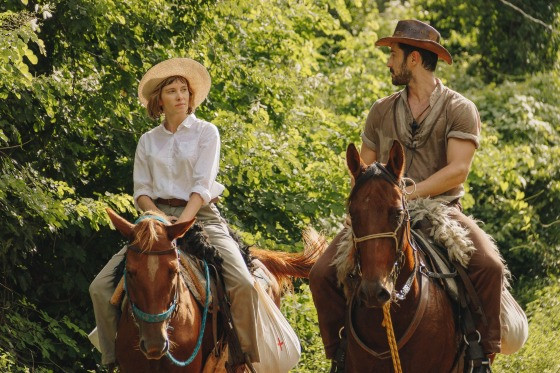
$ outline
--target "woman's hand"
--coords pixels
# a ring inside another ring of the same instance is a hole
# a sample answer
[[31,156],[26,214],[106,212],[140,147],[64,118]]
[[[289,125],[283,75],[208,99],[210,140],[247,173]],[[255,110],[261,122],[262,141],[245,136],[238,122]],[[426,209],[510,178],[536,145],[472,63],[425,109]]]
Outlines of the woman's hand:
[[195,217],[199,210],[202,206],[204,202],[199,193],[192,192],[186,206],[182,213],[177,222],[182,222],[191,221]]

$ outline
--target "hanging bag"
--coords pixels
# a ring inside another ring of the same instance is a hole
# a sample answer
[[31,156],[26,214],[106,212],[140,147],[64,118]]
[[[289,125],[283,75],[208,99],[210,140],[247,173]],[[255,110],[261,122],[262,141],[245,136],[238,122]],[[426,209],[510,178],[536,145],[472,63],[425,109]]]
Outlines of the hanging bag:
[[257,337],[260,361],[261,362],[252,364],[257,373],[286,373],[297,364],[301,355],[301,346],[298,338],[291,326],[273,301],[263,289],[257,280],[254,285],[258,293],[258,298]]

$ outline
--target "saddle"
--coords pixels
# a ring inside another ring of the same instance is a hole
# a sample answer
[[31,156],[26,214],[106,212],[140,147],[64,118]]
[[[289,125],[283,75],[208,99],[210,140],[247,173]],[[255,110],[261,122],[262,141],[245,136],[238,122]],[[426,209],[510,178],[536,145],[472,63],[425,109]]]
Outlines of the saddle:
[[411,230],[413,240],[416,244],[418,249],[424,254],[425,263],[420,264],[420,271],[426,275],[439,281],[442,286],[446,291],[448,295],[455,303],[459,303],[459,291],[456,277],[458,273],[454,266],[450,261],[443,247],[435,243],[432,239],[428,237],[420,230]]
[[421,273],[439,282],[455,306],[457,316],[463,333],[463,350],[456,363],[458,371],[463,371],[462,363],[463,359],[467,365],[467,372],[490,372],[490,366],[483,352],[480,342],[480,334],[476,329],[473,312],[477,314],[486,325],[486,318],[480,301],[463,265],[455,261],[450,260],[446,248],[436,242],[421,229],[411,229],[413,243],[420,252],[425,261],[420,264]]

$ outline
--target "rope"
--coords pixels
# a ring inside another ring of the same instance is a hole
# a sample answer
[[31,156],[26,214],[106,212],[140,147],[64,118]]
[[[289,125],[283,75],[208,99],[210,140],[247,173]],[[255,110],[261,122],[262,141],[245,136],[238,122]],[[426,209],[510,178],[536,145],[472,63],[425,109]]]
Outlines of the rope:
[[390,313],[390,308],[391,302],[386,302],[383,307],[384,318],[382,324],[382,326],[386,328],[386,331],[392,359],[395,373],[402,373],[402,372],[396,339],[394,333],[392,321]]

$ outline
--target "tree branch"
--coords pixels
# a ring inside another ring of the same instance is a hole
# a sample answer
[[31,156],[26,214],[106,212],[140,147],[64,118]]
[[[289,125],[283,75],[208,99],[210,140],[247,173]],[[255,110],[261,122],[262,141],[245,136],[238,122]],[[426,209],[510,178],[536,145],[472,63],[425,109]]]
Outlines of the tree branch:
[[536,23],[540,24],[545,27],[549,29],[550,31],[554,33],[558,33],[558,30],[556,30],[550,25],[528,14],[518,7],[512,4],[505,0],[498,0],[501,2],[505,5],[506,5],[512,8],[523,15],[523,16]]

